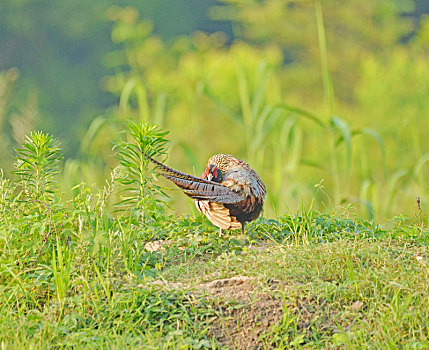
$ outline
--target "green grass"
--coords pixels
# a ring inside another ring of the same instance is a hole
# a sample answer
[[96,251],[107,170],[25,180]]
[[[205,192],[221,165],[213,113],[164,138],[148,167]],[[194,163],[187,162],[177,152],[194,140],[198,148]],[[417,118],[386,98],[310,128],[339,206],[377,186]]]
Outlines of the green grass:
[[[105,242],[95,250],[96,241],[79,236],[78,216],[75,228],[65,240],[61,231],[50,237],[47,248],[34,265],[28,257],[30,248],[20,249],[23,237],[2,229],[0,275],[1,282],[0,341],[4,348],[86,347],[91,348],[134,347],[147,348],[217,348],[221,345],[209,331],[231,306],[229,301],[192,292],[199,283],[241,275],[248,276],[264,291],[272,280],[278,281],[283,288],[269,292],[274,298],[284,301],[283,316],[280,322],[265,329],[261,339],[267,347],[288,348],[293,345],[309,348],[340,346],[347,348],[382,348],[386,347],[425,348],[429,345],[429,289],[426,278],[429,271],[428,231],[400,223],[389,229],[345,218],[315,213],[308,224],[302,217],[284,217],[277,220],[259,220],[250,227],[246,238],[231,232],[220,238],[216,228],[211,227],[204,218],[176,218],[152,227],[130,227],[121,232],[117,230],[125,222],[111,220],[106,227]],[[147,252],[145,242],[157,239],[172,239],[171,244],[160,252]],[[294,220],[296,229],[304,223],[310,227],[305,243],[290,229]],[[159,287],[152,284],[157,280],[170,284],[181,282],[180,288]],[[90,236],[90,222],[85,222],[82,233]],[[234,305],[242,309],[246,305]]]
[[[230,256],[223,259],[222,264],[199,266],[198,271],[189,266],[176,268],[166,274],[171,278],[198,280],[209,276],[218,278],[242,274],[254,276],[261,284],[274,278],[286,284],[285,295],[285,313],[293,316],[297,325],[295,329],[288,324],[278,324],[267,337],[272,343],[289,348],[291,341],[300,337],[303,345],[318,347],[344,344],[350,348],[382,348],[389,344],[393,347],[419,345],[426,348],[429,344],[427,339],[429,309],[427,304],[428,290],[425,278],[429,265],[420,264],[415,258],[419,251],[417,247],[411,249],[405,244],[401,246],[391,241],[365,242],[351,242],[346,239],[305,248],[299,246],[285,247],[272,247],[264,253],[249,254],[245,257]],[[310,310],[300,309],[296,306],[307,302]],[[357,302],[362,302],[362,309],[354,310],[353,305]]]

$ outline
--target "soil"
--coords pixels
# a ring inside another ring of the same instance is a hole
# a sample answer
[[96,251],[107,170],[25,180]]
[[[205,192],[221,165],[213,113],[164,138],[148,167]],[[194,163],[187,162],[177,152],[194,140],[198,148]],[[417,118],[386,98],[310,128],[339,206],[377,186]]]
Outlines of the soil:
[[[272,327],[283,318],[283,302],[281,298],[275,296],[271,293],[263,292],[251,278],[244,276],[239,276],[231,278],[218,280],[198,286],[199,289],[215,297],[222,317],[217,318],[211,325],[209,332],[209,336],[214,336],[222,346],[225,346],[231,349],[263,349],[263,335],[269,333]],[[273,283],[274,289],[278,289],[281,283]]]
[[[295,321],[294,326],[297,331],[303,335],[316,323],[326,334],[333,334],[337,328],[331,319],[340,311],[330,307],[328,301],[307,294],[301,295],[296,293],[298,285],[292,285],[273,280],[262,282],[248,276],[236,276],[229,278],[221,279],[195,285],[191,285],[187,283],[156,280],[151,284],[170,289],[186,289],[192,294],[209,298],[214,306],[218,316],[212,320],[209,326],[208,336],[216,338],[222,348],[235,349],[268,349],[275,348],[277,342],[282,343],[283,337],[289,335],[280,333],[280,339],[273,339],[273,333],[275,333],[276,325],[280,325],[284,317],[284,309],[288,314],[286,318],[292,317]],[[145,247],[149,251],[159,251],[171,244],[171,240],[152,242]],[[364,306],[362,302],[358,301],[350,306],[355,312],[359,312]],[[258,246],[251,249],[265,250],[266,246]],[[298,343],[305,346],[304,339]]]
[[[305,346],[304,336],[310,331],[311,327],[316,327],[329,337],[339,330],[334,320],[339,321],[340,308],[349,308],[359,314],[364,307],[363,302],[357,301],[348,306],[332,305],[325,299],[307,294],[303,295],[297,294],[297,285],[288,284],[273,280],[269,280],[263,283],[249,276],[236,276],[191,286],[185,283],[173,283],[157,280],[151,284],[172,289],[186,289],[197,296],[203,296],[211,299],[218,316],[212,320],[209,326],[208,337],[215,337],[223,349],[265,349],[282,348],[294,340],[294,336],[287,331],[288,326],[294,328],[302,338],[298,344]],[[287,310],[286,320],[294,319],[292,323],[287,326],[281,326],[284,316],[284,310]],[[346,324],[353,324],[355,320],[349,319]]]
[[[209,332],[210,337],[215,337],[222,346],[231,349],[263,349],[268,347],[263,345],[263,335],[269,333],[274,325],[283,319],[283,300],[278,293],[272,293],[279,290],[283,287],[278,281],[270,280],[263,286],[259,285],[253,278],[246,276],[237,276],[230,278],[222,279],[200,284],[193,287],[194,293],[212,298],[219,315],[210,325]],[[158,280],[151,283],[154,285],[162,285],[174,289],[190,288],[185,283],[168,283]]]

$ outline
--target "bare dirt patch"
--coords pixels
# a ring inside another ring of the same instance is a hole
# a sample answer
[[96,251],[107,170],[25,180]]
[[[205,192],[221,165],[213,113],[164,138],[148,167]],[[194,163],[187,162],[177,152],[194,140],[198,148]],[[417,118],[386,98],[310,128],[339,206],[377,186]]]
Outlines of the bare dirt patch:
[[[283,347],[295,338],[296,334],[291,333],[288,326],[282,326],[285,309],[288,313],[287,318],[294,318],[293,327],[299,334],[304,335],[315,325],[323,332],[329,335],[333,334],[337,328],[333,320],[339,310],[331,307],[327,301],[310,295],[300,296],[295,293],[298,285],[285,284],[275,280],[270,280],[262,283],[249,276],[237,276],[229,278],[216,280],[192,286],[180,282],[174,283],[158,280],[151,284],[174,289],[190,289],[192,294],[209,298],[212,302],[218,315],[210,324],[208,335],[216,338],[222,347],[233,349],[267,349]],[[362,308],[361,304],[357,302],[350,306],[353,310]],[[306,342],[302,338],[301,346]]]
[[[221,316],[212,323],[210,328],[209,335],[214,336],[219,342],[222,345],[232,349],[262,349],[263,345],[262,336],[270,332],[271,328],[283,318],[283,302],[280,298],[268,293],[260,291],[258,287],[251,278],[243,276],[233,277],[233,278],[215,281],[205,285],[202,289],[211,295],[216,296]],[[276,289],[281,285],[276,283],[275,287]]]
[[[211,324],[209,331],[209,336],[215,337],[221,345],[233,349],[262,349],[263,345],[262,336],[270,332],[271,328],[283,318],[283,301],[278,295],[276,296],[271,292],[279,290],[282,286],[278,281],[271,280],[262,288],[253,278],[246,276],[236,276],[231,278],[222,279],[196,285],[192,287],[195,294],[206,296],[212,300],[219,315]],[[153,285],[166,286],[173,289],[190,288],[185,283],[172,283],[157,280],[153,282]]]

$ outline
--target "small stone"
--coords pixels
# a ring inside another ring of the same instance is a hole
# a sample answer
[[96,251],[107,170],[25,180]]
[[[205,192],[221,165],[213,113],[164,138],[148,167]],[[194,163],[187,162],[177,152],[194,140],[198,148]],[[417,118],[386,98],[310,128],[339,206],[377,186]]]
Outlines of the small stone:
[[351,306],[352,310],[356,312],[360,311],[363,308],[364,304],[362,301],[358,301],[354,302]]
[[154,252],[163,250],[165,249],[164,246],[168,246],[171,244],[172,240],[159,240],[157,241],[149,242],[145,244],[145,249],[150,252]]

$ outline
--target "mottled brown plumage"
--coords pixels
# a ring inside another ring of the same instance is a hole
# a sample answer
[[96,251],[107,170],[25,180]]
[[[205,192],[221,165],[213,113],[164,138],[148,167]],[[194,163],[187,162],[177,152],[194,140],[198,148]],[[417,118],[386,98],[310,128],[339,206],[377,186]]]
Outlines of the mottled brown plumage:
[[246,163],[230,155],[218,154],[209,159],[204,172],[200,178],[189,175],[170,168],[146,155],[147,158],[154,163],[160,171],[161,175],[173,182],[187,195],[195,200],[197,208],[215,225],[221,229],[237,229],[241,228],[244,234],[245,223],[255,220],[262,212],[266,191],[265,185],[255,171]]

